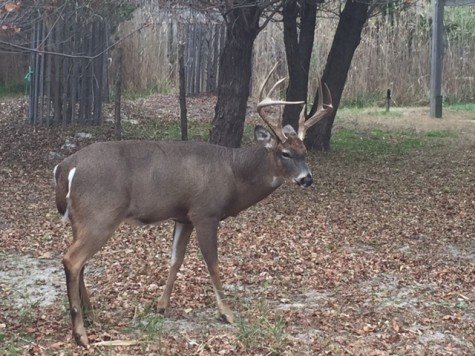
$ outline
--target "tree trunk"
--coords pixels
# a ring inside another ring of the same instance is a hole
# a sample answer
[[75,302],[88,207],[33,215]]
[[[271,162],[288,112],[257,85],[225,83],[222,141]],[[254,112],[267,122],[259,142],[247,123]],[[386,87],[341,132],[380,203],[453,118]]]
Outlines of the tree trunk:
[[261,10],[255,5],[255,1],[249,1],[249,6],[232,9],[226,14],[226,40],[220,60],[220,68],[214,120],[210,135],[210,142],[221,145],[232,147],[239,147],[242,139],[252,68],[251,55],[254,41],[259,31],[258,23]]
[[[327,84],[331,93],[333,102],[334,110],[331,115],[321,121],[307,132],[306,144],[309,149],[313,150],[328,151],[330,147],[331,130],[344,88],[354,53],[361,40],[361,34],[364,26],[368,18],[368,12],[369,2],[361,2],[347,1],[341,14],[321,81]],[[310,115],[314,113],[317,105],[313,105]],[[317,104],[317,94],[314,101]]]
[[[306,101],[307,97],[309,67],[314,40],[314,35],[316,20],[317,2],[291,0],[284,5],[283,11],[284,33],[284,39],[289,77],[289,82],[286,93],[286,100],[291,101]],[[283,125],[290,124],[296,129],[298,129],[298,120],[301,109],[301,105],[288,105],[284,107],[283,120]],[[300,34],[297,30],[297,16],[300,16]],[[300,11],[296,5],[300,2]]]

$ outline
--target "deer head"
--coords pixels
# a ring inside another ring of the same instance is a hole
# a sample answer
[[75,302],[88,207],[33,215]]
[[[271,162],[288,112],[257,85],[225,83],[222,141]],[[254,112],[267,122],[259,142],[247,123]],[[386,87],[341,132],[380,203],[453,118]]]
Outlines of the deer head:
[[260,116],[270,129],[271,132],[261,126],[257,126],[255,130],[255,137],[257,141],[263,143],[266,148],[274,154],[274,164],[280,168],[281,176],[285,178],[289,178],[302,187],[307,187],[311,185],[313,181],[312,175],[306,161],[306,156],[307,152],[304,141],[307,130],[330,113],[333,109],[331,96],[328,88],[325,83],[322,94],[321,84],[318,90],[318,100],[317,109],[314,115],[309,118],[306,117],[306,106],[304,105],[300,114],[298,134],[291,125],[282,126],[281,118],[272,117],[264,112],[264,108],[275,105],[304,104],[302,100],[295,102],[275,100],[270,97],[272,93],[286,78],[283,78],[277,81],[264,98],[263,96],[264,88],[277,65],[277,63],[266,77],[259,91],[259,102],[257,106],[257,110]]

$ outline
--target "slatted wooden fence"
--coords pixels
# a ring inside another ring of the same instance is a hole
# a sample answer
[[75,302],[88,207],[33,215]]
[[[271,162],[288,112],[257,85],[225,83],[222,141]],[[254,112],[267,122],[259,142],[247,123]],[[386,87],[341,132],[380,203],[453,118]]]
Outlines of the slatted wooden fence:
[[183,28],[185,40],[186,94],[191,95],[213,92],[216,90],[218,82],[219,64],[219,57],[221,49],[224,45],[225,33],[225,25],[219,24],[187,23]]
[[122,37],[138,28],[144,23],[152,23],[149,27],[142,29],[140,33],[125,40],[123,44],[124,52],[124,65],[123,70],[124,88],[131,91],[144,92],[155,88],[161,91],[178,88],[178,46],[180,42],[185,43],[186,95],[193,95],[215,91],[217,86],[219,67],[219,57],[225,41],[225,26],[221,21],[221,16],[207,16],[188,9],[180,9],[170,10],[162,9],[157,3],[135,10],[133,18],[120,24],[117,37]]
[[107,73],[107,49],[108,36],[107,25],[102,21],[95,21],[87,22],[75,13],[51,24],[46,20],[37,22],[32,30],[31,46],[33,50],[30,61],[30,103],[28,120],[33,125],[66,125],[74,123],[89,124],[99,124],[101,120],[102,99],[108,94]]

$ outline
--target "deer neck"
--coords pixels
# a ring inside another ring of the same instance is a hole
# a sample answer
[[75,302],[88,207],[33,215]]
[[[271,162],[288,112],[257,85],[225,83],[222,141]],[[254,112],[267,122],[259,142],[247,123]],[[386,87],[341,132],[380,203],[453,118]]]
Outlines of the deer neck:
[[276,170],[272,152],[261,146],[248,147],[250,148],[236,149],[233,155],[233,170],[237,182],[238,188],[248,195],[254,197],[257,202],[270,194],[282,184],[284,180],[276,175]]

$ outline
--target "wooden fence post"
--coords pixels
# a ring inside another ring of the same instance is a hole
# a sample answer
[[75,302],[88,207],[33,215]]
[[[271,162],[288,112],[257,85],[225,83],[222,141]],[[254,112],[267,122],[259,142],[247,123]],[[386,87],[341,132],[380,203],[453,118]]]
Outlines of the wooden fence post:
[[121,115],[121,104],[122,82],[122,69],[123,57],[122,48],[119,48],[118,51],[117,66],[117,70],[115,88],[114,122],[115,126],[115,140],[121,140],[122,136]]
[[180,42],[178,48],[179,75],[179,93],[180,115],[181,139],[186,140],[188,139],[187,124],[187,120],[186,97],[186,86],[185,75],[184,54],[185,46],[183,42]]
[[432,34],[431,63],[430,90],[430,117],[442,118],[442,100],[441,89],[442,77],[443,55],[443,26],[444,6],[445,0],[433,0],[433,11]]
[[391,96],[391,90],[389,89],[387,89],[386,102],[386,112],[389,112],[390,108]]

